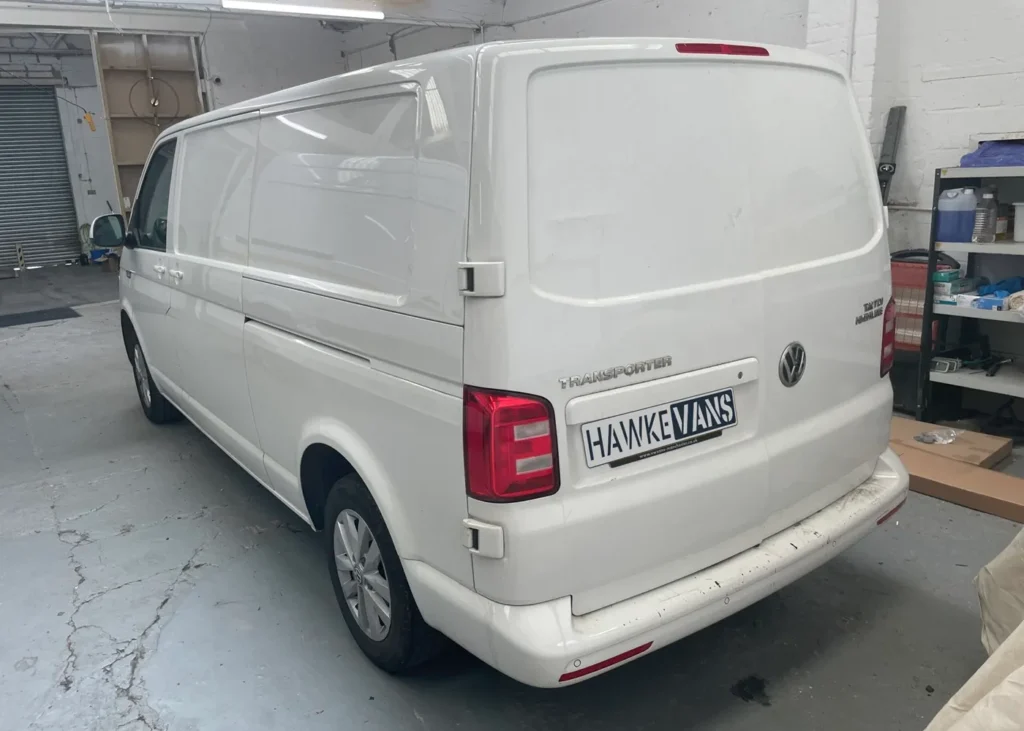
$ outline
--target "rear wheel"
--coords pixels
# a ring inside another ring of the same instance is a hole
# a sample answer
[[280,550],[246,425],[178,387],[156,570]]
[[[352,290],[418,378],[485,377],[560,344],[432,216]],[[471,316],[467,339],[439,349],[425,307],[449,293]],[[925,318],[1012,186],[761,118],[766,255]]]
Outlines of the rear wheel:
[[179,420],[180,414],[176,408],[167,401],[159,391],[153,381],[142,349],[137,339],[133,339],[129,348],[137,390],[143,410],[149,420],[154,423],[161,424]]
[[324,543],[332,582],[338,602],[353,638],[370,660],[387,672],[396,673],[407,671],[432,658],[443,646],[442,637],[425,623],[416,606],[399,559],[380,512],[362,481],[353,474],[336,481],[327,499],[324,517]]

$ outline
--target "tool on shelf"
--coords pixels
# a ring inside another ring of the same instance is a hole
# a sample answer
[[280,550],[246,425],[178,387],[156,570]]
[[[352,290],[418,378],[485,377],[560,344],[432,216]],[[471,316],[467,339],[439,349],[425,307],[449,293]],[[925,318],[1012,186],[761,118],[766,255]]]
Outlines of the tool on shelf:
[[931,367],[932,372],[947,373],[956,372],[963,366],[963,362],[959,358],[939,357],[932,358]]
[[1013,362],[1012,358],[1007,357],[1007,358],[998,359],[987,368],[986,373],[986,377],[992,377],[996,375],[1002,366]]

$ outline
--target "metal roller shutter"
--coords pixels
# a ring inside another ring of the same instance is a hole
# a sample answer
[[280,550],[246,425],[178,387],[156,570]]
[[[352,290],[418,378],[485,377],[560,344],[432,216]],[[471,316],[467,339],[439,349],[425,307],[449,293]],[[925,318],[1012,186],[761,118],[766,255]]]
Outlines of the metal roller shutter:
[[55,92],[52,87],[0,86],[0,270],[17,266],[16,244],[21,243],[26,265],[59,263],[78,257],[81,249],[78,238],[76,216]]

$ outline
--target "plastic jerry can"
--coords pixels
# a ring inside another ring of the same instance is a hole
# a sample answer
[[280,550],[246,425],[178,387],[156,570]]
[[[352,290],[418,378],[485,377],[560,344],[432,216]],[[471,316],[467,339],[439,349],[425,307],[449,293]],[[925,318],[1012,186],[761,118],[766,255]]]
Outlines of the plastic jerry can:
[[938,222],[936,236],[936,240],[940,242],[971,242],[975,223],[975,211],[978,201],[978,197],[974,188],[959,188],[944,191],[940,194],[938,205]]

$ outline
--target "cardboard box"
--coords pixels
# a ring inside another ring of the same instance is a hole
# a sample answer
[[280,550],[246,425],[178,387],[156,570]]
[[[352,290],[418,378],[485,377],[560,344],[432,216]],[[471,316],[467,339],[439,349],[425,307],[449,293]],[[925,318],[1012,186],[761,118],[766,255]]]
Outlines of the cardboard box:
[[976,291],[971,293],[966,293],[957,295],[957,306],[963,306],[974,307],[980,309],[984,309],[1000,311],[1004,311],[1008,309],[1007,298],[988,296],[978,296]]
[[893,444],[893,449],[900,457],[911,476],[910,486],[912,490],[969,508],[1018,522],[1024,522],[1024,480],[970,464],[942,457],[900,444]]
[[948,269],[935,271],[933,274],[932,281],[937,283],[942,282],[950,282],[964,277],[966,272],[965,268],[961,267],[956,269]]
[[895,450],[897,445],[922,451],[929,454],[985,468],[993,467],[1011,455],[1013,444],[1011,439],[968,431],[960,431],[955,441],[949,445],[929,444],[916,441],[915,435],[945,427],[894,416],[891,422],[890,444]]
[[959,294],[972,292],[980,286],[989,283],[986,277],[970,277],[947,282],[936,282],[934,285],[934,292],[936,297],[954,297]]

